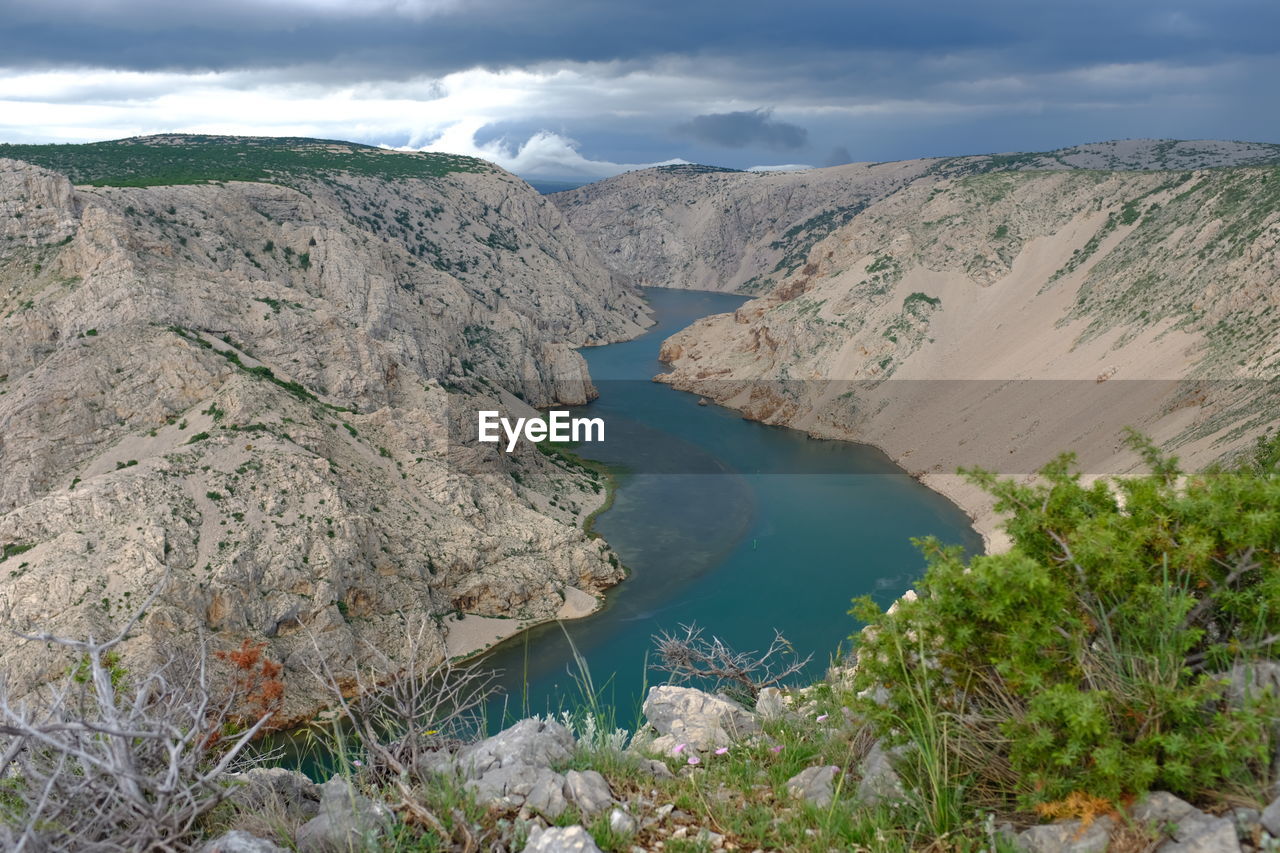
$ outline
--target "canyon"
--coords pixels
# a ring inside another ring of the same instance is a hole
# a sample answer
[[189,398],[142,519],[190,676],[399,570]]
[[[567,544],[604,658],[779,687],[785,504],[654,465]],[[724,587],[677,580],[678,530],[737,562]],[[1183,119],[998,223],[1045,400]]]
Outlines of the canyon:
[[[407,613],[430,615],[431,638],[417,649],[434,660],[471,654],[532,624],[589,613],[625,572],[609,545],[582,529],[609,489],[600,473],[565,454],[519,445],[511,455],[476,439],[476,410],[529,418],[541,407],[583,405],[597,394],[577,348],[633,339],[649,324],[640,285],[730,291],[754,297],[733,311],[704,318],[663,343],[664,381],[767,423],[874,445],[970,513],[992,550],[1003,546],[995,509],[958,466],[1028,477],[1062,450],[1075,450],[1088,476],[1128,473],[1141,461],[1122,441],[1126,426],[1144,431],[1194,469],[1237,457],[1273,428],[1280,325],[1280,146],[1136,140],[1032,154],[927,159],[765,175],[685,165],[642,170],[548,197],[486,162],[314,140],[160,136],[82,146],[0,146],[0,575],[7,623],[18,632],[102,636],[159,589],[124,656],[127,667],[200,643],[225,650],[248,640],[285,667],[288,722],[306,719],[324,703],[311,675],[322,662],[350,679],[379,662],[383,676],[394,670]],[[0,644],[0,668],[29,690],[70,664],[30,638]]]
[[[409,617],[432,616],[420,653],[435,659],[468,653],[536,621],[591,612],[601,591],[624,576],[615,554],[582,531],[582,520],[605,499],[600,476],[524,446],[510,455],[474,441],[476,408],[532,417],[536,406],[583,403],[595,393],[576,346],[632,337],[649,322],[640,298],[595,261],[555,209],[520,180],[482,162],[308,141],[154,137],[101,146],[35,147],[80,158],[61,173],[27,162],[0,158],[0,541],[5,624],[22,633],[105,636],[158,589],[139,629],[122,650],[129,669],[197,643],[224,650],[249,640],[284,667],[287,722],[311,715],[324,701],[311,674],[322,661],[347,678],[401,653]],[[195,160],[210,153],[272,161],[279,170],[253,180],[223,179],[217,168],[174,183],[141,186],[173,158]],[[19,692],[63,671],[69,662],[37,640],[0,643],[0,667]]]
[[981,489],[955,471],[963,465],[1026,478],[1063,451],[1074,451],[1086,476],[1133,472],[1141,461],[1123,442],[1126,426],[1148,434],[1194,469],[1240,456],[1275,424],[1275,369],[1280,360],[1280,213],[1276,147],[1243,143],[1133,140],[1032,154],[859,164],[795,173],[692,172],[679,166],[633,173],[554,196],[568,218],[615,273],[633,281],[732,290],[757,297],[731,313],[707,318],[667,340],[661,355],[675,370],[660,380],[739,410],[749,417],[827,437],[869,442],[969,511],[992,548],[1005,543],[993,506]]

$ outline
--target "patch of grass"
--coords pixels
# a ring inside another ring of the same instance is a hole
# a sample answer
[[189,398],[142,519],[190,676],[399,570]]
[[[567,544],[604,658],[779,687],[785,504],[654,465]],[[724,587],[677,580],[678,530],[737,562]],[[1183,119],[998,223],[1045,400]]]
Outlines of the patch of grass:
[[3,562],[11,557],[19,555],[28,551],[36,546],[31,543],[24,543],[10,542],[0,547],[0,562]]
[[912,311],[918,307],[924,307],[935,308],[941,305],[941,299],[936,297],[932,297],[922,292],[914,292],[904,298],[903,307],[903,311]]

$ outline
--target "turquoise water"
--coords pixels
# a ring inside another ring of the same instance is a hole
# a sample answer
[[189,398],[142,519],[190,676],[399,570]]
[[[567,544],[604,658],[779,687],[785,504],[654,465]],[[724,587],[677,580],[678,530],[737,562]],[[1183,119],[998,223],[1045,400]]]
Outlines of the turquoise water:
[[818,676],[856,625],[847,613],[851,598],[870,593],[885,604],[902,593],[924,566],[909,538],[930,535],[978,553],[982,542],[958,507],[913,480],[880,451],[863,445],[810,439],[800,432],[748,421],[732,411],[714,405],[698,406],[698,397],[648,380],[667,369],[656,359],[662,341],[702,316],[734,310],[744,299],[734,295],[647,288],[645,292],[658,322],[645,335],[628,342],[582,350],[602,396],[578,412],[605,419],[607,442],[578,446],[574,452],[620,469],[615,505],[595,523],[632,575],[609,592],[603,610],[585,619],[538,627],[497,647],[482,663],[502,671],[499,681],[506,690],[505,708],[491,708],[491,721],[581,704],[568,636],[585,659],[600,697],[615,709],[619,726],[634,726],[646,678],[646,656],[655,633],[695,622],[739,649],[764,648],[778,628],[803,654],[814,653],[812,674]]

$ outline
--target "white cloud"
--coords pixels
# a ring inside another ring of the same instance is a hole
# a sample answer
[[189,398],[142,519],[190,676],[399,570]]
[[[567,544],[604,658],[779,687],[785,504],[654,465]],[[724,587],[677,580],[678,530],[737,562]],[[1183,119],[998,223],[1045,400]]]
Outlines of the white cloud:
[[480,144],[475,139],[485,128],[498,122],[536,124],[553,115],[560,121],[611,115],[619,102],[640,113],[668,108],[677,88],[674,79],[646,73],[611,75],[606,68],[494,71],[475,69],[439,77],[391,83],[357,83],[340,86],[283,81],[261,72],[151,73],[99,70],[38,72],[0,69],[0,141],[83,142],[162,132],[191,132],[259,135],[293,135],[374,141],[407,140],[406,148],[472,155],[488,159],[517,174],[531,177],[600,178],[636,168],[685,161],[667,160],[660,163],[620,163],[583,155],[578,142],[557,131],[541,130],[522,140],[501,139]]
[[475,137],[488,122],[473,119],[457,123],[442,132],[435,140],[414,150],[471,155],[489,160],[514,173],[528,177],[556,178],[579,177],[603,178],[627,171],[654,166],[678,164],[688,162],[678,158],[655,163],[633,164],[590,159],[579,153],[577,141],[549,131],[539,131],[520,144],[514,145],[504,140],[497,140],[482,144],[475,143]]

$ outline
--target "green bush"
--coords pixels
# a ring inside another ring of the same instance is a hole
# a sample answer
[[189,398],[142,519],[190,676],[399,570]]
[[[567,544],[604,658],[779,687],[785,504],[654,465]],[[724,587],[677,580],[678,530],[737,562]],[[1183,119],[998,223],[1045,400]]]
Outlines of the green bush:
[[1268,775],[1276,697],[1255,691],[1245,701],[1229,701],[1225,673],[1276,652],[1280,636],[1280,477],[1274,464],[1188,476],[1136,434],[1130,439],[1147,461],[1151,474],[1086,487],[1072,471],[1073,456],[1065,455],[1042,470],[1039,484],[1021,484],[983,472],[964,472],[994,495],[1014,544],[1009,553],[965,559],[960,550],[921,540],[929,564],[914,601],[901,601],[889,614],[866,599],[852,611],[872,627],[858,638],[859,689],[870,689],[864,708],[882,735],[897,743],[910,742],[923,695],[930,696],[930,712],[947,721],[943,748],[956,785],[1025,807],[1062,799],[1076,791],[1113,801],[1156,788],[1193,798],[1212,792],[1258,792]]

